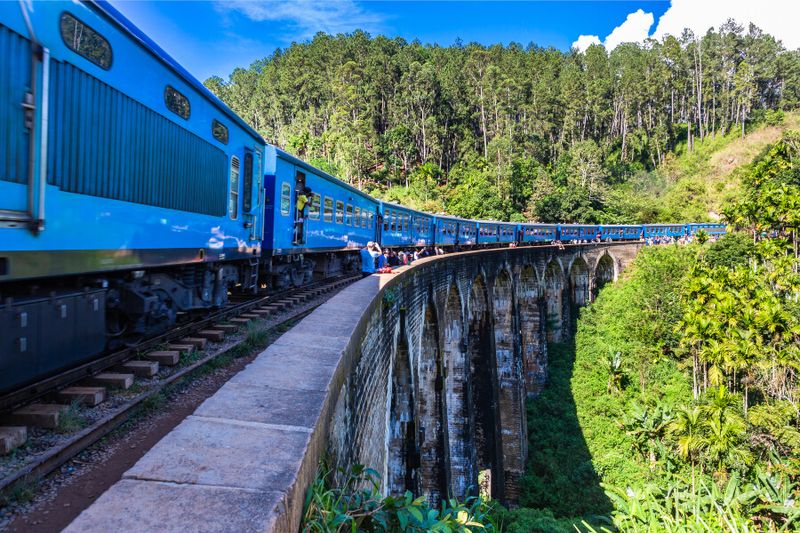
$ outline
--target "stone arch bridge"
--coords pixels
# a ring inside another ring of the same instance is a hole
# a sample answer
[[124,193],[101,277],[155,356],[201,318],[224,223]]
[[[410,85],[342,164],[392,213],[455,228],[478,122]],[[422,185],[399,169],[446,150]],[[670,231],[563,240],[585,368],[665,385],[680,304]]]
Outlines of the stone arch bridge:
[[77,518],[66,531],[159,530],[299,531],[305,494],[326,451],[336,467],[363,464],[379,472],[384,492],[425,494],[433,504],[450,495],[460,498],[484,489],[508,505],[516,504],[527,453],[525,397],[537,394],[547,381],[547,343],[568,337],[579,307],[592,299],[602,285],[616,279],[640,248],[640,243],[607,243],[578,245],[507,248],[467,252],[423,259],[390,275],[373,275],[346,288],[285,333],[155,446],[113,486]]
[[569,336],[578,308],[592,300],[602,285],[616,279],[641,246],[637,243],[487,250],[434,258],[420,263],[383,287],[378,304],[368,313],[352,369],[343,382],[332,416],[329,449],[338,465],[364,464],[380,471],[386,492],[425,494],[433,504],[449,496],[463,498],[477,491],[479,478],[494,497],[513,505],[517,500],[527,452],[525,397],[538,394],[547,380],[547,342],[558,342]]

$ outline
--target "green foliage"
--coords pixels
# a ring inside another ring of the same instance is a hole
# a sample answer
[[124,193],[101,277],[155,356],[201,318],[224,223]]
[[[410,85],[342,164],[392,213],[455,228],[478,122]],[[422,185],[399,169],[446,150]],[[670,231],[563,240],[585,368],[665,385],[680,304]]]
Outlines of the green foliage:
[[417,532],[432,531],[445,533],[456,532],[500,531],[492,515],[495,506],[478,498],[469,498],[464,502],[452,500],[443,503],[440,509],[432,508],[428,505],[424,496],[415,498],[409,491],[402,496],[383,496],[380,490],[378,472],[356,464],[351,470],[338,472],[340,481],[335,488],[331,487],[332,473],[321,468],[307,493],[302,528],[302,532]]
[[[296,43],[227,76],[210,78],[204,84],[270,141],[331,173],[388,200],[401,200],[410,206],[478,218],[535,219],[544,221],[623,222],[709,218],[708,197],[718,194],[696,183],[696,174],[705,169],[709,154],[750,130],[755,123],[781,124],[781,109],[794,110],[800,102],[800,53],[783,49],[779,42],[763,32],[726,24],[701,36],[669,37],[643,45],[628,43],[609,51],[595,45],[582,54],[532,46],[428,45],[356,31],[346,35],[318,34],[308,42]],[[675,189],[664,198],[650,193],[661,182]],[[670,173],[673,150],[677,152],[677,175]],[[643,187],[638,186],[642,175],[649,177]]]

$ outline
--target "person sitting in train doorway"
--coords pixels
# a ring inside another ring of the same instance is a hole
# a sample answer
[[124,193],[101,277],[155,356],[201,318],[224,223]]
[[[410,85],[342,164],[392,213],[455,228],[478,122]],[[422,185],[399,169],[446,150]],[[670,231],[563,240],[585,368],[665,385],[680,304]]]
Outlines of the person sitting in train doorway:
[[306,209],[312,196],[312,191],[310,187],[305,187],[300,191],[298,192],[296,204],[295,227],[293,244],[302,244],[305,240],[304,227],[305,215]]
[[600,243],[602,240],[602,235],[600,231],[599,230],[596,234],[595,239],[594,238],[595,243]]

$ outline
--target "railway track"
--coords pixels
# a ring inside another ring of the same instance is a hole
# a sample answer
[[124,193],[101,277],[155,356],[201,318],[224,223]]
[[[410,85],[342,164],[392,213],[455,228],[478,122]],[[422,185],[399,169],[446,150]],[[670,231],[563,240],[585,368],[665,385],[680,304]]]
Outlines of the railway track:
[[[76,394],[73,402],[80,402],[89,409],[106,404],[103,400],[116,399],[114,406],[97,417],[87,426],[61,439],[13,467],[0,470],[0,494],[7,493],[20,482],[42,478],[55,470],[128,420],[130,415],[146,401],[215,359],[247,341],[247,328],[269,321],[269,327],[261,330],[273,329],[304,316],[326,300],[331,293],[360,278],[360,276],[343,276],[314,283],[302,288],[237,302],[202,319],[183,325],[134,347],[115,352],[0,398],[0,405],[12,413],[25,412],[25,407],[40,405],[60,406],[65,410],[70,408],[69,404],[33,404],[29,402],[57,396],[61,393],[119,366],[134,361],[144,362],[137,384],[141,390],[133,393],[130,383],[118,380],[122,387],[78,387],[85,395]],[[158,364],[159,359],[167,364]]]

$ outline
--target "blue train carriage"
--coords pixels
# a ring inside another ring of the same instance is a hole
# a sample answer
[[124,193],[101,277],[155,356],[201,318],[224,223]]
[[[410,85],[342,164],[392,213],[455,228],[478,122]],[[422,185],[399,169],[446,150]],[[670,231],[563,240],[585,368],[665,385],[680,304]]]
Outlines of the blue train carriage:
[[102,351],[108,339],[123,341],[163,330],[175,322],[178,313],[225,304],[229,290],[254,289],[261,246],[261,188],[264,140],[140,31],[106,3],[50,2],[0,2],[0,137],[0,297],[11,303],[0,309],[0,391],[76,363]]
[[602,225],[600,228],[600,233],[602,241],[633,240],[641,239],[642,234],[642,227],[638,225]]
[[567,242],[590,241],[595,239],[601,227],[597,225],[565,224],[559,224],[559,240],[563,242]]
[[726,233],[726,225],[722,223],[690,223],[686,225],[686,234],[691,235],[695,235],[699,231],[703,231],[707,234],[713,236],[718,236]]
[[[369,242],[379,240],[380,233],[378,225],[379,202],[348,184],[273,146],[266,146],[266,155],[265,246],[263,264],[267,277],[274,288],[284,288],[290,285],[299,286],[310,282],[316,272],[321,278],[360,270],[359,250]],[[298,208],[298,199],[302,195],[309,200],[301,212]]]
[[426,213],[393,203],[381,201],[379,206],[382,222],[381,233],[379,241],[381,246],[390,248],[405,247],[423,247],[432,245],[433,221],[434,217]]
[[462,246],[471,246],[477,244],[478,230],[478,226],[477,222],[473,220],[464,219],[458,218],[457,237],[457,245]]
[[685,234],[686,228],[684,224],[649,224],[642,226],[642,231],[644,238],[673,237],[677,238],[682,236]]
[[434,245],[438,247],[449,246],[454,246],[458,244],[459,240],[459,235],[458,231],[460,219],[458,218],[445,215],[436,215],[434,218],[435,222]]
[[498,243],[507,244],[517,242],[518,238],[518,224],[509,222],[497,222],[498,230]]
[[523,223],[519,225],[520,242],[528,244],[541,243],[550,243],[557,240],[557,234],[558,226],[555,224],[545,224]]

